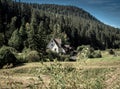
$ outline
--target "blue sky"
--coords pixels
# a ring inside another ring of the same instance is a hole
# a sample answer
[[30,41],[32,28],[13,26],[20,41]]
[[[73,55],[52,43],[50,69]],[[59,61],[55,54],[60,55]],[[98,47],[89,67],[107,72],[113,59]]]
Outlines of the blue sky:
[[112,26],[120,28],[120,0],[22,0],[20,1],[29,2],[35,3],[46,4],[54,4],[67,5],[71,5],[76,6],[82,8],[91,14],[104,23]]

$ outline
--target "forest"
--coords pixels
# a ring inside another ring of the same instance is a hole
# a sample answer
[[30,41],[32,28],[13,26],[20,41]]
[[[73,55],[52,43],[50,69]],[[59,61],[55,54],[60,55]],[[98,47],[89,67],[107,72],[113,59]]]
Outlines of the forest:
[[49,41],[53,38],[58,38],[62,39],[62,44],[67,44],[71,45],[75,50],[78,46],[85,45],[89,45],[95,49],[98,49],[103,50],[113,48],[115,49],[120,48],[120,30],[119,28],[115,28],[111,26],[105,24],[100,21],[89,13],[82,9],[74,6],[55,5],[53,4],[38,4],[30,3],[16,2],[16,0],[0,0],[0,47],[5,46],[10,47],[13,51],[13,49],[17,51],[18,53],[22,52],[26,49],[35,50],[45,55],[46,47]]

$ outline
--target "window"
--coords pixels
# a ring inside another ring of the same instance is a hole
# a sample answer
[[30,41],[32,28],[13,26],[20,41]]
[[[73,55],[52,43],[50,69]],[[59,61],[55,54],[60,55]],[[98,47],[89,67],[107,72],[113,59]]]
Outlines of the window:
[[53,47],[53,44],[51,44],[51,47]]
[[55,50],[56,52],[56,47]]

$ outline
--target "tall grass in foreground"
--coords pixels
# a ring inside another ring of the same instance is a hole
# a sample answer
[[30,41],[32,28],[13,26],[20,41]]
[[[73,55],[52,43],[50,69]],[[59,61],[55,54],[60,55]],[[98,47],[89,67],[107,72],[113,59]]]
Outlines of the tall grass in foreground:
[[[24,88],[31,89],[119,89],[120,85],[118,84],[120,84],[119,79],[116,83],[115,86],[110,86],[113,88],[109,88],[110,85],[107,85],[106,82],[108,80],[111,78],[111,75],[108,75],[113,73],[113,76],[117,68],[87,68],[85,69],[79,66],[81,63],[77,62],[75,66],[72,64],[68,64],[70,63],[64,64],[64,65],[59,62],[55,61],[54,62],[47,65],[43,63],[42,66],[43,67],[26,68],[16,69],[11,72],[14,74],[14,73],[25,74],[34,74],[32,75],[37,76],[37,80],[33,78],[30,79],[30,84],[26,85],[24,85],[24,82],[17,82],[15,81],[10,77],[12,74],[6,73],[5,73],[7,77],[7,81],[6,83],[8,87],[8,88],[13,89],[26,89]],[[44,75],[48,78],[43,78],[43,76]],[[1,86],[0,88],[2,88]]]
[[105,88],[104,79],[105,81],[105,75],[109,69],[108,70],[106,69],[89,69],[91,70],[87,69],[85,70],[80,68],[76,68],[72,65],[64,65],[64,66],[62,65],[58,62],[51,64],[49,67],[47,66],[44,72],[45,73],[49,75],[50,76],[50,80],[49,87],[51,89],[101,89]]

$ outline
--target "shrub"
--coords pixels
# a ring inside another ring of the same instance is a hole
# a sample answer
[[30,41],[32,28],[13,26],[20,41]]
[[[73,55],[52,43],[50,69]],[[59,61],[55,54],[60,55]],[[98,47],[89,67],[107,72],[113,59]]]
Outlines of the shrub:
[[29,48],[24,48],[22,52],[22,53],[26,54],[30,52],[31,51],[33,51]]
[[16,53],[17,63],[24,63],[28,62],[26,59],[26,54],[22,53],[18,53],[17,55]]
[[26,61],[29,62],[35,62],[40,61],[40,56],[38,52],[36,51],[30,51],[26,56]]
[[81,53],[84,57],[89,58],[93,58],[93,55],[94,49],[89,46],[85,46],[81,51]]
[[72,61],[70,59],[70,55],[61,55],[60,59],[62,60],[60,61]]
[[47,50],[47,53],[46,58],[50,59],[50,61],[54,61],[52,60],[55,59],[61,60],[61,58],[58,53],[54,52],[50,50]]
[[109,49],[108,52],[110,55],[114,55],[116,53],[112,50],[114,49]]
[[18,51],[14,48],[12,47],[7,47],[13,54],[17,54]]
[[94,58],[94,53],[89,53],[87,56],[87,58]]
[[31,49],[25,48],[22,53],[18,53],[16,54],[17,60],[17,62],[21,63],[25,63],[29,61],[27,60],[26,59],[27,53],[28,55],[30,51],[31,53]]
[[42,60],[41,60],[43,56],[42,55],[42,54],[35,50],[32,50],[28,48],[26,49],[25,49],[21,52],[23,53],[17,53],[16,56],[18,60],[19,63],[23,63],[32,62],[44,61]]
[[102,56],[101,51],[99,50],[95,52],[94,52],[93,56],[95,57],[93,58],[101,58]]
[[[91,58],[101,58],[102,56],[100,51],[95,51],[92,47],[88,46],[82,46],[82,50],[77,54],[77,59]],[[79,48],[80,48],[80,47],[79,46]]]
[[14,54],[10,51],[9,47],[3,46],[0,50],[0,67],[1,69],[4,65],[8,65],[13,64],[13,67],[16,63],[16,59],[17,60]]
[[54,59],[57,59],[57,61],[70,61],[70,55],[59,54],[50,50],[48,50],[46,51],[47,55],[46,53],[46,59],[49,59],[49,61],[54,61]]
[[82,46],[78,46],[77,49],[77,51],[82,51],[83,47],[84,49],[85,47],[83,44]]

